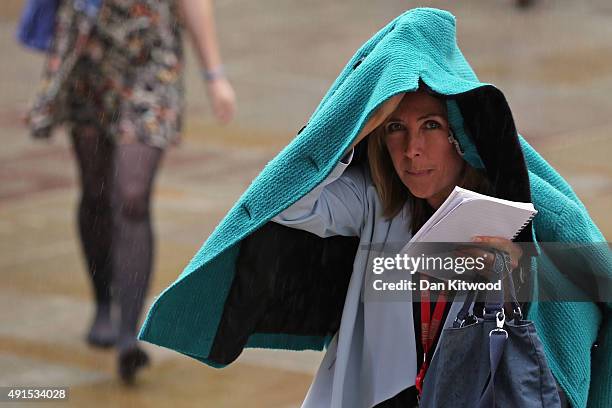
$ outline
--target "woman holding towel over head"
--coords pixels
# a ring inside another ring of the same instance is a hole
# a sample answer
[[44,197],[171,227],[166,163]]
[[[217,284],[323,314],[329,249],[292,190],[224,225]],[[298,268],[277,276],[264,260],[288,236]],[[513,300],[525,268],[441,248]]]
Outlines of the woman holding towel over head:
[[[415,302],[373,302],[363,298],[372,252],[393,252],[398,243],[405,245],[457,185],[509,201],[532,202],[539,214],[513,241],[493,236],[473,237],[484,246],[476,251],[504,251],[511,269],[521,266],[531,273],[513,278],[519,285],[546,275],[562,280],[562,270],[534,266],[516,242],[605,241],[568,184],[517,132],[508,104],[499,88],[480,82],[457,46],[454,16],[442,10],[422,8],[406,11],[379,31],[355,53],[296,138],[264,168],[175,282],[161,294],[149,312],[139,338],[178,351],[215,367],[222,367],[234,361],[245,347],[327,350],[302,407],[416,407],[424,377],[439,340],[440,326],[450,327],[459,305],[450,294]],[[524,313],[535,322],[546,354],[540,375],[551,379],[553,406],[608,407],[611,403],[610,309],[591,303],[550,302],[544,305],[535,302],[521,305]],[[590,350],[599,335],[599,347],[592,358]],[[571,325],[546,324],[562,318]]]
[[[465,155],[450,126],[445,99],[432,93],[424,83],[416,91],[398,94],[389,99],[375,112],[353,144],[357,145],[367,137],[367,163],[348,169],[354,154],[353,146],[322,184],[271,220],[289,227],[307,231],[323,238],[336,235],[361,237],[362,248],[372,243],[377,252],[392,253],[394,244],[408,241],[423,225],[456,186],[483,193],[490,193],[491,187],[484,171],[464,160]],[[422,321],[419,301],[412,302],[414,327],[397,322],[397,316],[406,312],[406,304],[398,302],[377,302],[362,305],[365,320],[362,335],[367,343],[368,357],[354,342],[344,350],[337,350],[336,365],[339,358],[345,359],[347,365],[357,361],[370,367],[360,372],[361,389],[371,388],[370,398],[378,407],[397,406],[415,406],[422,386],[420,382],[410,387],[398,388],[398,379],[408,376],[407,370],[416,369],[424,375],[433,355],[443,325],[430,330],[430,338],[422,338],[422,328],[433,328],[433,315],[429,321]],[[509,240],[501,237],[477,236],[475,241],[509,253],[513,269],[518,266],[522,253],[521,247]],[[366,275],[372,255],[369,251],[361,249],[356,252],[353,276]],[[443,311],[439,319],[443,322],[447,317],[452,303],[440,295],[431,299],[431,310],[439,309]],[[331,385],[315,383],[308,397],[319,402],[317,393]],[[356,333],[342,330],[342,324],[337,338],[350,337]],[[471,159],[478,158],[474,146],[470,146]],[[336,383],[335,377],[324,381],[319,375],[316,380]],[[385,355],[392,356],[394,363],[390,365]],[[493,257],[486,257],[489,269]],[[411,351],[416,350],[416,363]],[[347,373],[347,380],[356,373]],[[420,280],[418,273],[412,280]],[[470,255],[477,257],[476,249]]]

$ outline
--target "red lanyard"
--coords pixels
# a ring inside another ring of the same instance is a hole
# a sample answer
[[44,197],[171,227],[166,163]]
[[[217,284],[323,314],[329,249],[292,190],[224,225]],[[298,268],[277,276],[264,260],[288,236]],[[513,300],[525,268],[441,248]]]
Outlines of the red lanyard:
[[428,289],[421,291],[421,341],[424,353],[422,365],[416,377],[415,383],[417,390],[420,396],[422,392],[423,381],[428,367],[427,359],[430,350],[440,330],[443,316],[446,305],[447,295],[445,291],[440,292],[438,299],[435,305],[433,316],[431,316],[430,305],[430,294]]

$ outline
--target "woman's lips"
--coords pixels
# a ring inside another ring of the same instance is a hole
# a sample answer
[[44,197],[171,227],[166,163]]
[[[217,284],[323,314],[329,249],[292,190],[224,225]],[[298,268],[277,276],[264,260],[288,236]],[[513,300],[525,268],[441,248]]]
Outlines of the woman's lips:
[[434,170],[432,169],[425,169],[427,170],[422,170],[406,171],[407,174],[411,176],[419,177],[428,176]]

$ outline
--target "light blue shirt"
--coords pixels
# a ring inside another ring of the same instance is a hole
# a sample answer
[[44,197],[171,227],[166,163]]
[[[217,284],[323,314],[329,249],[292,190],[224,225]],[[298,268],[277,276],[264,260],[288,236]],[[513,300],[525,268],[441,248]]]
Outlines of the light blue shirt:
[[[402,301],[363,301],[364,282],[373,258],[387,252],[396,251],[411,239],[409,203],[394,217],[390,220],[382,216],[383,206],[372,182],[367,165],[353,166],[346,171],[354,152],[350,152],[331,172],[325,180],[310,192],[271,220],[286,226],[310,232],[321,237],[337,235],[360,237],[360,245],[355,257],[339,330],[333,337],[303,404],[302,408],[339,407],[348,408],[371,407],[414,385],[417,372],[417,363],[411,291],[404,291]],[[461,304],[455,302],[448,317],[455,316]],[[447,317],[446,328],[451,324],[453,319]]]

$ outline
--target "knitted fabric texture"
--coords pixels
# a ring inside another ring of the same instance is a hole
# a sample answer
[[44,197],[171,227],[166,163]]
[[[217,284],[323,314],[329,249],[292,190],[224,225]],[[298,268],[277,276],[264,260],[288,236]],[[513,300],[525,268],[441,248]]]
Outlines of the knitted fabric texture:
[[[438,9],[421,8],[408,11],[394,19],[371,38],[354,54],[317,107],[308,123],[289,145],[268,163],[215,229],[175,282],[159,295],[152,306],[139,335],[140,339],[172,349],[215,367],[222,367],[208,358],[232,283],[241,241],[323,181],[351,144],[376,108],[393,95],[417,90],[421,80],[438,94],[453,96],[491,85],[480,82],[456,44],[455,18],[449,13]],[[551,369],[574,407],[611,407],[612,403],[610,304],[602,311],[594,303],[582,302],[536,303],[531,304],[529,318],[535,321]],[[569,185],[522,137],[518,136],[529,172],[532,200],[539,213],[534,220],[534,237],[541,241],[560,242],[605,242],[604,238]],[[325,337],[276,333],[253,333],[245,346],[297,350],[321,350],[329,339]],[[451,124],[463,149],[470,153],[466,160],[477,167],[484,167],[462,124],[461,114],[457,106],[448,106]],[[558,285],[560,273],[553,263],[538,265],[537,280],[539,286]],[[601,270],[611,270],[610,254],[605,252],[592,254]],[[598,359],[591,359],[591,347],[599,334]]]

